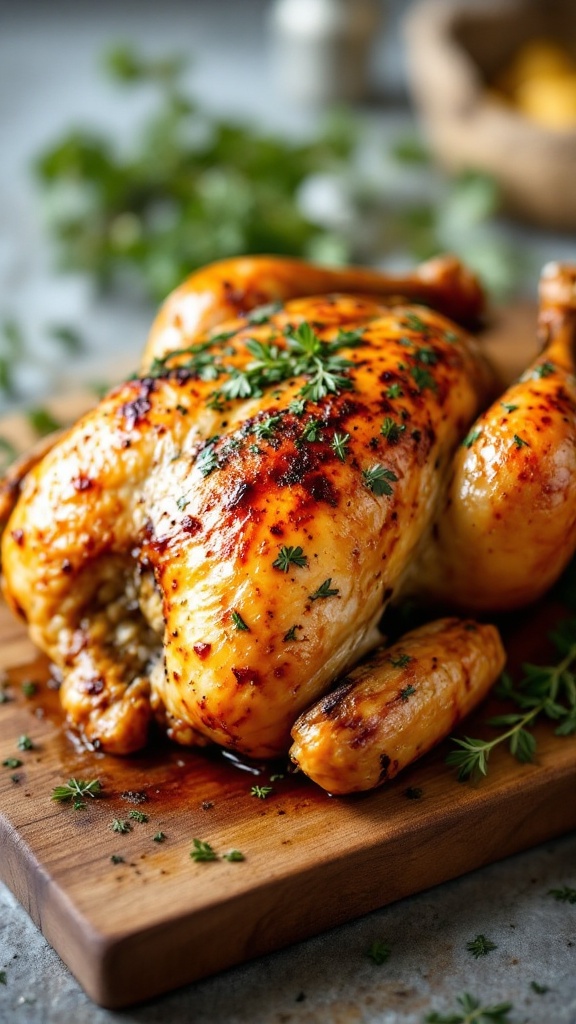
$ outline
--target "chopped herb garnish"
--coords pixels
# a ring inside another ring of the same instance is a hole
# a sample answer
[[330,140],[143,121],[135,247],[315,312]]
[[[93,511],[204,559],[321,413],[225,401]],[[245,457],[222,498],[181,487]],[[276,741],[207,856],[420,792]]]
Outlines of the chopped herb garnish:
[[21,735],[18,739],[17,744],[18,749],[23,751],[27,751],[32,750],[34,746],[33,742],[29,736],[25,735]]
[[191,859],[197,862],[210,862],[218,860],[217,855],[213,848],[209,843],[196,838],[193,841],[193,848],[189,855]]
[[367,957],[376,965],[382,965],[388,960],[392,951],[390,945],[381,940],[374,940],[374,941],[366,952]]
[[291,547],[293,546],[282,546],[279,552],[278,556],[272,564],[276,568],[286,573],[289,571],[291,565],[305,568],[308,564],[308,559],[301,546]]
[[26,417],[30,425],[37,434],[42,437],[61,429],[62,425],[46,408],[38,407],[27,412]]
[[403,792],[407,799],[416,800],[420,799],[423,794],[423,790],[418,787],[409,787]]
[[403,396],[403,391],[399,383],[395,383],[390,385],[386,392],[386,397],[390,399],[395,399]]
[[129,818],[134,820],[140,823],[148,823],[149,819],[148,815],[139,810],[131,810],[129,813]]
[[114,819],[110,827],[114,833],[115,832],[125,834],[129,833],[132,829],[130,822],[124,819]]
[[412,685],[408,685],[408,686],[402,689],[399,693],[400,699],[404,702],[408,701],[409,698],[416,692],[416,688]]
[[258,439],[269,439],[273,438],[277,428],[283,417],[279,414],[275,415],[269,415],[259,422],[254,425],[254,432]]
[[285,775],[281,773],[276,773],[278,774],[271,774],[270,777],[270,782],[274,782],[279,780],[283,780],[285,777]]
[[519,408],[519,406],[513,403],[504,402],[500,402],[501,406],[508,412],[511,413]]
[[186,496],[183,495],[178,498],[176,503],[179,510],[183,512],[190,503]]
[[426,332],[430,330],[430,327],[416,314],[409,312],[404,314],[404,319],[407,327],[411,330],[419,332]]
[[296,630],[302,628],[300,625],[294,625],[284,634],[283,639],[284,642],[297,641]]
[[393,496],[393,490],[391,483],[397,482],[398,478],[392,470],[386,468],[379,464],[377,464],[372,467],[362,472],[363,480],[368,489],[378,496]]
[[546,994],[549,990],[548,986],[542,985],[535,981],[530,982],[530,988],[537,994],[541,995]]
[[401,435],[406,429],[405,424],[398,424],[390,417],[386,417],[381,426],[381,433],[391,444],[395,444],[399,439]]
[[197,459],[196,464],[203,477],[206,477],[212,473],[218,466],[218,459],[214,447],[216,439],[214,439],[210,442],[209,442],[199,455]]
[[267,786],[253,785],[250,791],[250,795],[260,799],[266,799],[273,791],[273,787]]
[[72,778],[68,780],[67,784],[55,787],[52,792],[51,799],[58,801],[63,802],[80,797],[89,796],[94,798],[101,793],[102,786],[99,780],[92,780],[88,781]]
[[114,854],[110,856],[110,861],[115,865],[121,864],[125,863],[125,859],[123,856]]
[[74,810],[84,810],[87,806],[86,802],[78,799],[74,800],[73,805],[72,805]]
[[2,762],[2,766],[11,769],[15,769],[21,767],[23,763],[22,761],[16,758],[10,757],[12,758],[8,758]]
[[476,958],[487,955],[492,951],[498,948],[497,945],[480,933],[474,939],[469,941],[466,945],[466,949]]
[[513,438],[516,448],[519,449],[526,446],[530,448],[529,442],[528,442],[517,434],[513,434]]
[[437,382],[429,371],[420,366],[416,365],[411,367],[410,374],[419,390],[422,391],[428,388],[433,391],[437,391]]
[[232,611],[231,615],[232,621],[234,626],[237,631],[250,631],[250,628],[243,619],[241,615],[236,611]]
[[545,361],[534,368],[532,375],[533,379],[538,379],[545,378],[549,376],[555,372],[555,367],[550,361]]
[[390,655],[386,658],[392,666],[396,668],[404,668],[414,659],[406,653],[401,654],[396,656]]
[[478,440],[482,433],[482,428],[476,428],[472,429],[460,444],[464,447],[468,449]]
[[317,419],[310,419],[303,430],[302,436],[302,440],[309,442],[315,442],[322,439],[321,429],[322,431],[322,423]]
[[339,329],[336,341],[337,348],[346,347],[355,347],[363,342],[365,327],[361,327],[351,330]]
[[417,350],[416,357],[419,361],[425,365],[433,366],[437,364],[440,358],[433,348],[427,347],[422,347]]
[[560,888],[552,889],[548,891],[548,894],[553,896],[555,900],[573,905],[576,904],[576,889],[565,885]]
[[348,433],[344,434],[335,433],[330,442],[330,444],[336,456],[341,462],[345,462],[348,452],[348,443],[350,439],[350,435]]
[[314,593],[309,596],[312,601],[328,598],[339,594],[339,589],[331,587],[332,582],[332,578],[327,578]]
[[22,683],[21,688],[23,694],[25,698],[30,699],[36,694],[38,687],[36,682],[28,680]]
[[164,832],[160,831],[153,836],[153,841],[157,843],[163,843],[166,839],[166,835]]
[[457,997],[458,1008],[456,1012],[445,1016],[435,1011],[425,1017],[426,1024],[510,1024],[508,1015],[513,1007],[509,1002],[486,1006],[482,1006],[480,1001],[465,992],[462,996]]
[[222,855],[222,857],[225,860],[229,862],[241,862],[246,860],[245,856],[240,850],[234,849]]
[[453,739],[458,748],[448,755],[446,762],[457,768],[459,780],[487,774],[488,759],[492,750],[500,744],[507,742],[511,753],[520,763],[533,762],[536,749],[536,740],[531,730],[538,716],[546,716],[556,723],[555,735],[566,736],[576,733],[576,619],[567,619],[560,623],[551,637],[557,649],[564,657],[554,666],[523,665],[524,677],[516,686],[506,672],[502,675],[497,692],[500,697],[513,702],[518,710],[488,719],[488,725],[504,729],[492,740],[468,738]]
[[304,414],[307,403],[305,399],[295,399],[290,402],[288,407],[288,411],[294,415],[300,417]]
[[273,302],[255,308],[248,313],[246,318],[248,323],[251,325],[261,325],[267,323],[273,315],[279,312],[282,308],[282,302]]

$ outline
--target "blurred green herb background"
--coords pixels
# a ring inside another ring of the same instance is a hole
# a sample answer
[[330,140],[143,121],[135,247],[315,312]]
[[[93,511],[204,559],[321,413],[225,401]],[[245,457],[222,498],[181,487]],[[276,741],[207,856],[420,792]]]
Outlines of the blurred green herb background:
[[[84,273],[100,290],[112,290],[127,301],[158,303],[195,268],[224,257],[246,253],[268,253],[302,257],[329,264],[361,262],[383,267],[405,266],[443,251],[455,251],[478,272],[495,298],[504,298],[515,289],[526,270],[495,218],[500,203],[497,187],[487,176],[471,171],[450,180],[435,167],[417,134],[387,142],[377,113],[336,110],[327,115],[311,140],[304,141],[273,134],[241,122],[215,115],[196,102],[185,86],[189,63],[180,56],[149,58],[129,46],[117,45],[103,55],[103,71],[118,89],[144,90],[151,110],[135,128],[128,143],[110,134],[77,127],[67,131],[35,159],[33,170],[46,228],[59,270]],[[36,360],[28,332],[10,315],[0,325],[0,401],[22,400],[21,371]],[[88,349],[75,327],[44,325],[44,348],[55,360],[58,345],[68,360]]]

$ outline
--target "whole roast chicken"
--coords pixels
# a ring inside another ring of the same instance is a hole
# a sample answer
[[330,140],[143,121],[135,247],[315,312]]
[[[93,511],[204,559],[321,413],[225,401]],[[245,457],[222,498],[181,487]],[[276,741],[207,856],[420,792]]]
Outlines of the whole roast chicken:
[[386,647],[377,626],[387,605],[412,594],[468,614],[514,608],[535,599],[555,581],[576,548],[576,387],[573,376],[576,323],[576,268],[549,265],[542,276],[540,326],[544,351],[516,384],[494,402],[495,380],[477,342],[466,330],[482,313],[483,296],[472,274],[448,256],[422,265],[413,276],[393,277],[362,269],[329,270],[286,259],[263,257],[223,261],[193,275],[167,300],[152,329],[139,376],[119,386],[51,447],[13,468],[4,484],[2,561],[5,598],[28,625],[31,637],[62,671],[61,699],[69,720],[95,748],[126,755],[145,745],[153,718],[180,744],[215,743],[246,756],[269,759],[289,752],[300,768],[332,793],[345,793],[377,786],[440,740],[487,691],[504,666],[503,646],[494,626],[456,618],[435,620]]

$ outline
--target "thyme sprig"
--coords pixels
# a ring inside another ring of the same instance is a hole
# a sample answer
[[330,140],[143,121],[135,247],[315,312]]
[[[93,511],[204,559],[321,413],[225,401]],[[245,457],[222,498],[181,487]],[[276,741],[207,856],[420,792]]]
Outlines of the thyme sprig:
[[555,735],[566,736],[576,732],[576,617],[562,621],[550,637],[559,653],[564,655],[556,665],[542,666],[527,664],[523,665],[524,677],[516,686],[508,674],[504,674],[496,691],[497,695],[514,703],[519,710],[488,719],[488,725],[505,730],[490,740],[467,737],[453,740],[459,749],[451,752],[446,759],[447,764],[457,768],[459,780],[487,774],[489,756],[496,746],[508,742],[510,753],[521,763],[533,762],[537,745],[531,729],[540,715],[557,722]]
[[72,778],[65,784],[53,788],[51,799],[60,802],[65,802],[74,799],[87,796],[94,798],[100,794],[102,789],[102,785],[98,779],[88,781]]

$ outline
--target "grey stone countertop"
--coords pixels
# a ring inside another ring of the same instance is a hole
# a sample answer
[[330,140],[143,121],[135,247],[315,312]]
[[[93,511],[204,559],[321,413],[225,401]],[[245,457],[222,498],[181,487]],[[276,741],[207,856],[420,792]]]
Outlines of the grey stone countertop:
[[[191,1024],[396,1024],[420,1024],[431,1011],[448,1015],[457,1011],[457,997],[468,991],[486,1005],[510,1000],[513,1024],[576,1024],[576,905],[555,900],[548,890],[576,884],[576,835],[571,835],[378,911],[325,934],[125,1012],[108,1012],[92,1004],[7,889],[0,885],[0,1024],[111,1024],[115,1022]],[[162,53],[188,45],[196,59],[195,88],[199,96],[221,109],[235,109],[294,131],[307,122],[305,112],[291,111],[272,90],[261,86],[265,3],[261,0],[165,2],[103,2],[96,4],[24,0],[18,4],[0,4],[0,314],[48,317],[61,300],[71,313],[90,318],[95,347],[80,374],[100,374],[112,366],[119,333],[136,355],[150,319],[150,310],[128,313],[112,304],[97,306],[81,284],[63,284],[51,274],[39,235],[25,167],[32,153],[75,119],[90,118],[124,130],[123,113],[95,88],[97,57],[105,43],[118,38],[152,44]],[[490,954],[475,960],[465,946],[480,933],[497,946]],[[374,940],[382,940],[392,947],[388,962],[376,966],[366,954]],[[56,368],[64,385],[74,384],[61,368]],[[539,239],[543,252],[552,252],[550,241]]]

